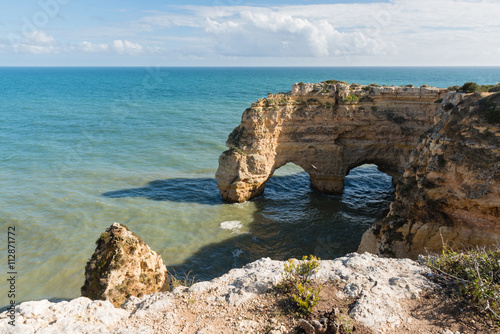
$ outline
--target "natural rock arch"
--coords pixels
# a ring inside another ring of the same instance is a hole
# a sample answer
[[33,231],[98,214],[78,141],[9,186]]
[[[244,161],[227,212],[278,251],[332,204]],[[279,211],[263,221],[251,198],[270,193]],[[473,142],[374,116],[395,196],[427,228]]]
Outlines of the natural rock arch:
[[345,176],[354,168],[365,163],[375,163],[380,170],[393,177],[395,183],[402,176],[411,152],[424,132],[434,123],[433,117],[448,90],[430,87],[389,87],[350,85],[334,81],[329,81],[316,84],[295,84],[290,93],[270,94],[266,99],[260,99],[243,113],[241,124],[230,134],[227,143],[229,150],[221,154],[219,161],[219,168],[216,175],[219,189],[224,200],[231,202],[243,202],[262,193],[268,180],[277,169],[290,162],[302,167],[309,175],[312,187],[323,193],[340,194],[343,190]]

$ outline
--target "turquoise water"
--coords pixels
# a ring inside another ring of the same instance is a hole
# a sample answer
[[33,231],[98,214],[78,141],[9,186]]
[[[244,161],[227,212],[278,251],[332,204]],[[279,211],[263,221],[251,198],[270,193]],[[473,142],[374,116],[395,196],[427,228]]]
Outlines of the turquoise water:
[[[333,258],[355,250],[363,232],[386,210],[393,195],[390,179],[370,165],[351,171],[344,196],[325,196],[310,190],[307,175],[294,165],[284,166],[269,183],[263,196],[244,204],[224,204],[219,195],[214,177],[228,134],[239,124],[242,112],[253,102],[271,92],[289,91],[294,82],[316,82],[333,79],[359,83],[432,85],[442,87],[473,81],[483,84],[499,83],[500,68],[0,68],[0,217],[2,253],[6,264],[7,226],[16,226],[17,263],[17,301],[47,298],[76,298],[83,281],[83,270],[95,247],[94,241],[114,221],[125,224],[161,254],[167,265],[181,274],[190,270],[200,279],[209,279],[235,267],[264,256],[280,259],[314,253],[323,258]],[[6,279],[0,279],[0,306],[8,303]]]

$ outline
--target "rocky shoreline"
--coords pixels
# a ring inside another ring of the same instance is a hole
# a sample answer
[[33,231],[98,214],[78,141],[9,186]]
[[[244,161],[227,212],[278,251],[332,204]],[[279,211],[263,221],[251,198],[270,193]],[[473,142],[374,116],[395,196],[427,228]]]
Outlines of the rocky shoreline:
[[[256,306],[255,301],[265,294],[282,279],[283,266],[284,262],[263,258],[238,269],[234,269],[222,276],[206,282],[199,282],[189,287],[177,287],[171,292],[158,292],[140,297],[130,297],[121,308],[115,308],[110,301],[93,301],[85,297],[56,303],[45,300],[25,302],[15,308],[15,326],[8,325],[8,312],[0,313],[0,332],[5,333],[197,333],[266,333],[291,333],[293,329],[271,321],[266,317],[256,317],[252,319],[237,318],[244,308]],[[436,285],[429,279],[432,275],[427,267],[409,259],[396,259],[380,258],[369,253],[361,254],[353,253],[337,259],[321,261],[320,270],[312,277],[320,282],[339,282],[343,288],[339,293],[339,297],[355,301],[349,316],[376,332],[382,333],[403,328],[412,318],[401,308],[400,299],[418,299],[423,290],[435,289]],[[233,319],[228,314],[236,315]]]
[[[342,192],[344,178],[348,171],[363,163],[375,163],[397,183],[396,197],[387,216],[365,233],[359,251],[334,260],[321,261],[313,280],[331,287],[329,299],[348,305],[349,317],[367,329],[362,333],[453,333],[442,324],[428,326],[428,322],[416,319],[402,303],[419,299],[423,291],[432,291],[439,288],[432,280],[433,275],[427,266],[409,259],[382,258],[378,256],[417,257],[429,250],[440,251],[445,244],[456,243],[452,246],[491,246],[498,243],[500,234],[500,136],[499,118],[500,93],[463,94],[431,87],[390,87],[351,85],[333,80],[317,84],[296,84],[289,93],[272,94],[254,104],[243,113],[242,123],[230,135],[227,144],[230,149],[221,155],[217,175],[219,188],[224,199],[233,202],[241,202],[262,193],[266,182],[276,169],[289,162],[302,166],[311,178],[311,187],[325,193]],[[0,314],[0,333],[248,333],[294,333],[297,323],[285,321],[271,292],[283,278],[284,262],[263,258],[212,280],[170,290],[168,273],[161,257],[125,226],[115,223],[103,233],[97,242],[96,251],[87,265],[82,293],[85,297],[55,303],[47,300],[25,302]],[[331,302],[323,312],[338,312]]]

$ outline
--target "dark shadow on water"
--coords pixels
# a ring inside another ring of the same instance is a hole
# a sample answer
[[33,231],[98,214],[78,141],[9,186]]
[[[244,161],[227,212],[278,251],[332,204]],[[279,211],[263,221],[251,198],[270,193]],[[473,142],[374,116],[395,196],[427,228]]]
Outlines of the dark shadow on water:
[[[282,260],[292,257],[299,258],[305,255],[313,254],[323,259],[332,259],[357,250],[362,235],[388,207],[393,198],[394,190],[389,177],[373,168],[369,169],[353,170],[346,180],[346,187],[343,196],[329,196],[321,194],[311,189],[308,174],[304,172],[286,176],[275,176],[268,181],[264,194],[252,200],[256,207],[247,233],[237,234],[221,242],[203,246],[182,264],[173,266],[166,265],[180,275],[190,272],[199,280],[208,280],[221,275],[233,268],[237,268],[263,257],[269,257],[276,260]],[[201,179],[176,179],[153,181],[145,187],[108,192],[102,195],[110,198],[143,197],[159,201],[172,201],[216,205],[231,205],[223,203],[217,188],[215,179],[203,178]]]
[[195,178],[191,179],[187,178],[182,179],[176,178],[177,179],[156,180],[148,183],[145,187],[126,189],[107,192],[101,195],[110,198],[142,197],[156,201],[169,201],[193,203],[215,205],[223,204],[222,198],[217,188],[217,183],[215,178]]

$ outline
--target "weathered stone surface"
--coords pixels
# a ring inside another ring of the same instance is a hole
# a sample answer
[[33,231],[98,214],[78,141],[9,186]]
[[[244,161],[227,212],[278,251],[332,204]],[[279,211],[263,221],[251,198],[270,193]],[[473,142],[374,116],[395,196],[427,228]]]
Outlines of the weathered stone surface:
[[166,268],[160,255],[154,251],[140,238],[120,224],[114,222],[100,237],[96,242],[97,247],[85,269],[85,282],[81,290],[82,296],[88,297],[95,300],[110,300],[116,307],[120,307],[130,296],[141,296],[168,288],[169,281]]
[[88,333],[110,333],[112,328],[129,316],[128,312],[124,310],[115,308],[109,301],[93,301],[85,297],[81,297],[70,301],[64,301],[56,303],[50,302],[48,300],[25,302],[16,307],[16,315],[15,326],[10,325],[0,316],[0,332],[5,333],[17,333],[21,334],[34,333],[63,333],[67,334]]
[[437,123],[426,132],[411,156],[402,181],[397,187],[396,198],[387,217],[383,220],[376,223],[363,237],[359,251],[369,251],[384,255],[414,257],[426,251],[437,252],[442,251],[443,243],[455,249],[476,245],[480,246],[497,245],[500,241],[500,127],[498,123],[486,121],[490,113],[500,113],[500,94],[482,94],[484,95],[451,93],[446,96],[436,117]]
[[324,193],[339,194],[343,191],[344,179],[351,169],[365,163],[375,163],[381,170],[394,177],[394,182],[402,176],[411,151],[417,145],[419,137],[433,124],[433,116],[447,90],[429,87],[414,88],[404,87],[383,87],[350,85],[333,81],[329,81],[317,84],[295,84],[290,93],[270,94],[267,98],[259,100],[243,113],[241,124],[230,134],[227,143],[229,150],[220,155],[219,166],[216,176],[222,197],[228,202],[243,202],[263,192],[266,182],[277,169],[290,162],[302,167],[310,176],[311,186]]
[[[249,264],[242,268],[232,270],[226,274],[209,282],[200,282],[189,288],[179,288],[173,292],[161,292],[143,296],[139,298],[132,297],[124,304],[122,309],[114,308],[109,301],[92,301],[84,296],[68,302],[53,303],[46,300],[33,302],[26,302],[16,307],[16,327],[7,324],[8,312],[0,313],[0,333],[7,333],[182,333],[255,332],[255,328],[269,325],[260,323],[258,318],[252,320],[235,318],[230,320],[236,325],[236,330],[227,330],[224,324],[229,321],[224,318],[221,323],[217,323],[217,314],[221,306],[234,309],[233,313],[238,315],[243,307],[250,307],[251,300],[264,293],[282,279],[283,262],[264,258]],[[399,300],[403,298],[417,298],[422,290],[435,288],[434,284],[425,276],[429,269],[409,259],[384,259],[368,253],[362,254],[353,253],[344,257],[327,261],[320,261],[320,268],[313,278],[319,281],[342,281],[345,285],[342,295],[356,301],[350,315],[373,329],[382,329],[394,326],[409,316],[400,306]],[[182,316],[180,301],[185,301],[184,307],[197,308],[201,321],[197,322]],[[273,331],[277,333],[289,333],[288,329]]]

